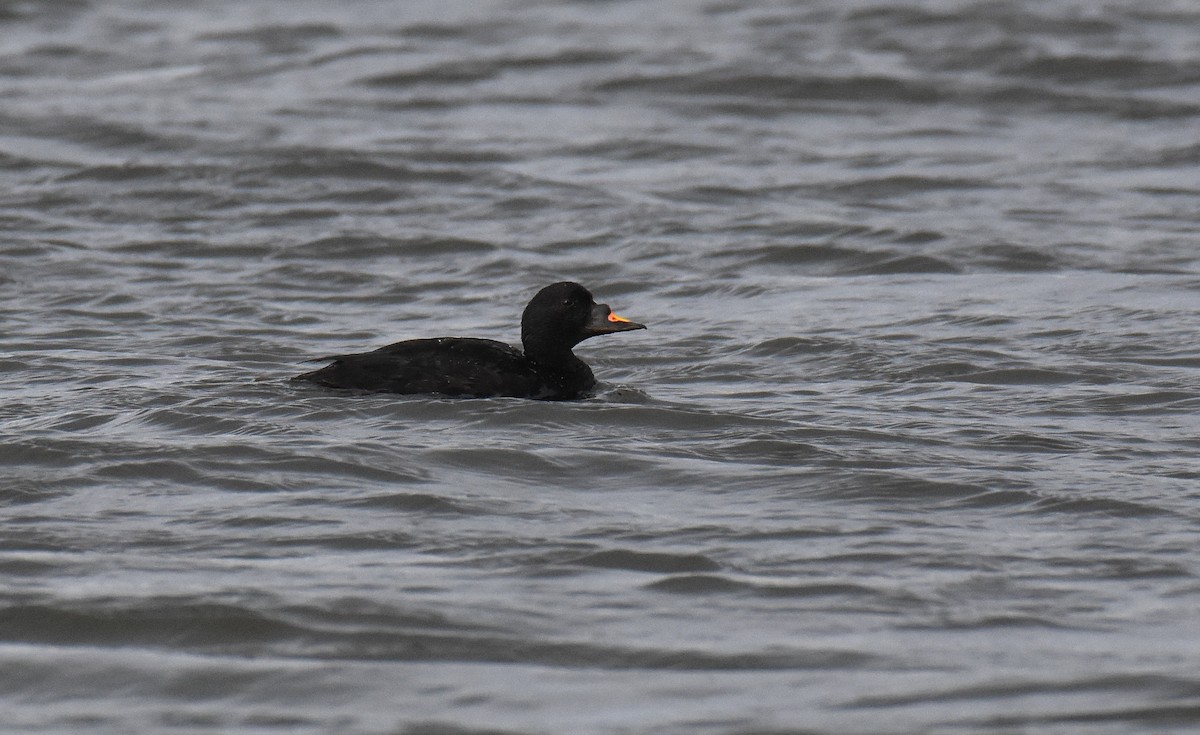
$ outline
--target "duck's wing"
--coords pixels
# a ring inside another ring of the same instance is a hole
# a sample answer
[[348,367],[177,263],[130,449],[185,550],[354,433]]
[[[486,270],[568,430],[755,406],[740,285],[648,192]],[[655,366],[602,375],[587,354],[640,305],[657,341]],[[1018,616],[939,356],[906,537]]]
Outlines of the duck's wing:
[[455,396],[509,396],[528,397],[538,394],[543,386],[522,353],[509,345],[491,340],[471,338],[435,338],[404,341],[385,346],[372,352],[332,356],[330,366],[297,377],[326,386],[356,390],[410,394],[428,393]]

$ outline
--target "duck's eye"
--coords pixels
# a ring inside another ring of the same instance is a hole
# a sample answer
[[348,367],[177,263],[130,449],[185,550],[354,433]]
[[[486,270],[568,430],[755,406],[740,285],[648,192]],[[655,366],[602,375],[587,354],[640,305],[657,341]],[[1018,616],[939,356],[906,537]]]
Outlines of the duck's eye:
[[565,306],[569,307],[573,305],[573,300],[568,298],[562,301],[562,305]]

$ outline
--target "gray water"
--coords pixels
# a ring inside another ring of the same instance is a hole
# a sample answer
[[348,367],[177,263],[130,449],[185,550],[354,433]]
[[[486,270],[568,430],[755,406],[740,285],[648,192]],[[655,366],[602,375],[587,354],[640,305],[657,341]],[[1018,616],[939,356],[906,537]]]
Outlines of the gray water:
[[[5,733],[672,734],[933,733],[1195,733],[1200,722],[1200,7],[1191,1],[709,2],[194,2],[0,1],[0,719]],[[649,331],[593,339],[578,348],[602,382],[594,397],[575,403],[348,395],[287,381],[314,357],[451,333],[517,341],[520,309],[543,284],[574,279]]]

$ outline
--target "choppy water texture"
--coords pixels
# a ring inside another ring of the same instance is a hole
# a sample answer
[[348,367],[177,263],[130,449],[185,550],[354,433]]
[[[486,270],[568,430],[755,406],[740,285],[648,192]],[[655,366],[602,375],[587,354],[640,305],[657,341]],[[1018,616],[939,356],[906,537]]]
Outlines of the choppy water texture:
[[[1200,726],[1200,10],[1193,2],[992,1],[944,2],[196,2],[0,1],[0,508],[0,712],[6,733],[672,734],[929,733],[1195,733]],[[537,287],[570,277],[651,330],[597,339],[579,349],[604,383],[594,399],[572,403],[345,395],[288,382],[307,359],[412,337],[464,334],[516,341],[518,312]]]

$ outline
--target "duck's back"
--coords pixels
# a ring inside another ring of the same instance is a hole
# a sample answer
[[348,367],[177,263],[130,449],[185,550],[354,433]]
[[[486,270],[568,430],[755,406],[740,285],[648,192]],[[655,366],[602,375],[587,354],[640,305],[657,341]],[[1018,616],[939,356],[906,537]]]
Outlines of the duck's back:
[[334,362],[326,367],[296,377],[330,387],[366,391],[408,394],[431,393],[453,396],[487,397],[492,396],[537,397],[547,391],[544,382],[522,353],[509,345],[488,339],[447,337],[404,341],[369,352],[329,357]]

